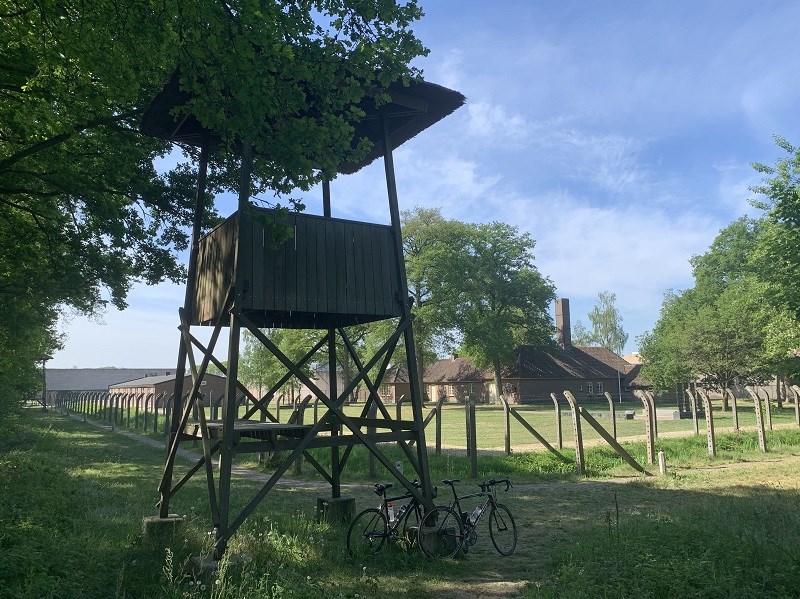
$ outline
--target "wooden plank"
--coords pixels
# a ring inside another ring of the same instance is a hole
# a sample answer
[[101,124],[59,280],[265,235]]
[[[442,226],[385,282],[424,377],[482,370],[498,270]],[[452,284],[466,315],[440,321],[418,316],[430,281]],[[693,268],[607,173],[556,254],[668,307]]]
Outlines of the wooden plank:
[[284,280],[285,290],[285,299],[284,310],[297,311],[297,284],[299,272],[296,247],[297,245],[297,236],[296,219],[290,217],[286,223],[291,227],[291,233],[289,239],[284,242],[285,270],[285,276]]
[[259,309],[263,309],[265,302],[265,272],[268,267],[266,263],[265,247],[266,241],[266,232],[262,223],[254,223],[251,227],[251,241],[252,255],[250,259],[252,264],[250,290],[249,293],[251,299],[248,303],[254,308]]
[[356,296],[356,279],[359,274],[356,270],[355,263],[355,246],[356,226],[352,224],[347,224],[342,228],[344,247],[344,252],[346,276],[346,302],[345,309],[348,314],[359,314]]
[[383,290],[382,304],[378,307],[386,314],[399,314],[399,310],[396,306],[395,292],[399,287],[399,281],[393,280],[397,277],[393,276],[397,269],[389,266],[396,263],[396,258],[390,234],[379,237],[380,249],[380,262],[381,266],[380,273],[380,283],[379,288]]
[[333,313],[337,312],[338,300],[338,296],[336,284],[337,277],[336,262],[335,223],[332,221],[327,221],[325,235],[325,266],[326,282],[325,287],[328,293],[327,301],[323,312]]
[[364,249],[364,239],[368,233],[368,228],[362,225],[354,224],[352,228],[353,234],[352,246],[354,273],[354,285],[351,291],[351,295],[354,301],[355,305],[354,309],[357,314],[366,314],[366,294],[365,283],[367,276],[365,263],[369,260]]
[[296,309],[299,311],[309,311],[308,284],[310,278],[313,277],[313,272],[309,268],[308,260],[309,238],[311,234],[310,229],[313,223],[310,219],[295,217],[295,238],[296,268],[295,275],[297,279],[296,286]]
[[334,221],[335,251],[333,256],[335,265],[336,277],[334,284],[336,289],[336,298],[335,313],[345,313],[347,309],[347,266],[344,224],[338,221]]
[[361,240],[361,251],[363,255],[364,273],[363,272],[364,299],[365,305],[364,314],[378,314],[375,308],[375,284],[376,258],[372,250],[373,244],[373,240],[377,233],[376,229],[374,227],[365,229],[364,234]]

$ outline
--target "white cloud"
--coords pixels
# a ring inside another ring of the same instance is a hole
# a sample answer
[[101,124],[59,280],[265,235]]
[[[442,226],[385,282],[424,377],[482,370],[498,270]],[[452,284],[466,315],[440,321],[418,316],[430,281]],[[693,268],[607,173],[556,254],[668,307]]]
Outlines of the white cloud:
[[531,128],[522,115],[518,114],[510,114],[503,105],[493,105],[487,102],[475,102],[467,105],[469,118],[467,126],[467,133],[482,140],[497,143],[506,143],[510,140],[521,140],[527,137]]

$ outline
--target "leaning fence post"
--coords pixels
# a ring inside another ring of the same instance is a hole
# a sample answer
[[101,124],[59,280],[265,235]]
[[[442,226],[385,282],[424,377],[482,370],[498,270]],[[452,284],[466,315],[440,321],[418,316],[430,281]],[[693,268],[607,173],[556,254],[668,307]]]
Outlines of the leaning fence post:
[[652,423],[651,405],[649,400],[644,391],[637,390],[633,393],[638,397],[639,397],[643,404],[645,419],[645,434],[647,457],[648,465],[655,465],[654,434]]
[[555,393],[550,393],[551,398],[554,404],[555,411],[556,427],[556,443],[559,450],[563,449],[562,429],[561,412],[561,408]]
[[571,409],[575,442],[576,466],[578,474],[584,475],[586,473],[585,466],[584,452],[579,411],[577,401],[570,391],[564,391],[563,393]]
[[612,436],[616,441],[617,435],[617,431],[616,418],[615,407],[613,398],[609,392],[605,390],[604,395],[608,402],[609,406],[610,416],[612,428]]

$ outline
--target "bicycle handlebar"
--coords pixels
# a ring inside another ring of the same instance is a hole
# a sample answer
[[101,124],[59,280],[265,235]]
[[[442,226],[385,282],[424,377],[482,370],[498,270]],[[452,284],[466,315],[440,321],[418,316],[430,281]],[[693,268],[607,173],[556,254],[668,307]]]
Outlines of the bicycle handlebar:
[[494,487],[496,485],[505,483],[505,487],[504,491],[507,493],[512,486],[512,484],[508,477],[503,479],[492,479],[484,483],[479,485],[483,492],[488,492],[490,488]]

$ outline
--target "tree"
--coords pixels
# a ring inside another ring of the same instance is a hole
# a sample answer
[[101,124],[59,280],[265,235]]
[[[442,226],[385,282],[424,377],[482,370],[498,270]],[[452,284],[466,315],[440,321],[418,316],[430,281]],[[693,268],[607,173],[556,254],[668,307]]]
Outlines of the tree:
[[588,332],[580,321],[576,324],[574,337],[574,342],[579,345],[595,345],[604,347],[616,353],[621,353],[629,337],[622,327],[622,317],[616,306],[616,294],[611,292],[603,291],[598,294],[598,301],[589,313],[588,317],[592,325],[592,330]]
[[775,136],[776,144],[786,152],[787,156],[778,160],[775,166],[753,163],[754,169],[765,176],[761,184],[750,189],[761,197],[750,202],[765,212],[766,225],[752,259],[760,278],[770,284],[770,294],[775,301],[794,314],[795,318],[800,319],[800,289],[796,283],[800,278],[800,148],[794,147],[782,137]]
[[[410,211],[405,211],[401,214],[403,244],[409,293],[413,301],[412,311],[414,316],[412,324],[414,332],[417,371],[422,379],[426,365],[436,358],[435,348],[451,341],[454,324],[446,282],[461,258],[456,249],[463,247],[463,237],[464,229],[461,223],[443,218],[439,208],[429,209],[417,207]],[[420,379],[420,388],[424,389],[423,381]]]
[[588,330],[581,320],[577,320],[572,327],[572,334],[571,336],[573,344],[579,346],[591,346],[594,342],[594,338],[592,332]]
[[[706,253],[691,259],[696,286],[684,292],[667,296],[654,332],[643,337],[641,348],[644,363],[642,374],[663,389],[688,380],[697,380],[708,388],[723,391],[735,383],[750,384],[761,382],[769,370],[763,343],[765,328],[774,314],[766,298],[766,287],[755,278],[751,258],[763,228],[760,222],[742,217],[721,230]],[[724,396],[724,409],[727,409],[727,396]]]
[[527,233],[520,234],[517,228],[503,223],[493,222],[488,224],[464,225],[460,245],[453,249],[460,263],[456,268],[452,269],[444,283],[446,294],[450,299],[449,308],[461,338],[462,352],[471,357],[479,368],[492,367],[497,394],[502,394],[502,367],[513,361],[517,347],[523,343],[547,349],[552,343],[553,325],[549,312],[549,304],[555,297],[555,290],[551,281],[540,274],[534,265],[533,250],[535,243]]
[[[219,142],[210,158],[210,192],[235,187],[239,141],[250,138],[256,153],[252,193],[287,194],[333,176],[339,163],[364,155],[366,143],[353,139],[353,124],[361,115],[355,107],[367,92],[379,94],[390,82],[417,74],[408,62],[426,51],[409,27],[421,14],[415,0],[405,3],[344,0],[270,2],[258,0],[139,1],[11,0],[4,5],[0,29],[0,163],[0,301],[12,314],[34,311],[44,315],[34,342],[18,335],[5,323],[0,337],[20,347],[6,354],[23,360],[0,372],[2,387],[13,369],[34,372],[28,357],[58,346],[52,326],[61,305],[90,314],[110,302],[122,309],[131,283],[181,279],[184,272],[175,255],[186,247],[194,178],[193,169],[183,164],[163,175],[156,172],[152,161],[168,152],[168,142],[144,137],[137,130],[142,113],[170,75],[178,72],[181,88],[191,96],[176,116],[191,112],[200,123],[219,134]],[[210,225],[212,214],[210,196],[206,201]]]

